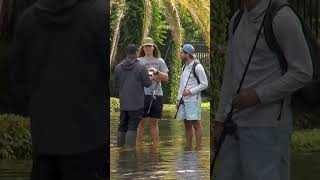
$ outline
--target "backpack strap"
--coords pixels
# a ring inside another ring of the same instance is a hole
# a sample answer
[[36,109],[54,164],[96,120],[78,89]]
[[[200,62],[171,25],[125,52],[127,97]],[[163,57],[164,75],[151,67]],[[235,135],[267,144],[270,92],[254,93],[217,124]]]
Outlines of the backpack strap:
[[[198,62],[196,61],[195,60],[191,70],[193,75],[197,81],[198,84],[200,84],[200,81],[198,76],[195,70],[196,66],[201,63]],[[186,64],[184,64],[182,69],[182,73],[185,69],[186,67]]]
[[195,60],[192,68],[192,72],[194,76],[197,81],[198,84],[200,84],[200,81],[198,76],[195,70],[196,66],[201,63],[198,62],[196,61]]
[[[278,11],[285,7],[291,7],[289,3],[277,0],[273,0],[271,4],[269,12],[266,16],[266,19],[264,25],[264,31],[265,39],[269,48],[274,52],[276,53],[279,62],[283,73],[287,71],[287,69],[288,65],[283,52],[280,47],[280,46],[275,37],[272,25],[274,17],[275,17]],[[236,14],[234,19],[232,33],[234,34],[241,20],[244,10],[240,9],[238,13]]]
[[186,63],[184,63],[182,69],[182,73],[184,71],[186,67]]
[[273,0],[272,4],[271,4],[269,13],[267,14],[265,23],[264,24],[264,33],[266,42],[268,46],[272,51],[276,53],[281,68],[284,74],[287,71],[288,65],[283,52],[275,36],[273,29],[273,22],[274,18],[281,9],[285,7],[289,7],[292,9],[289,3],[277,0]]

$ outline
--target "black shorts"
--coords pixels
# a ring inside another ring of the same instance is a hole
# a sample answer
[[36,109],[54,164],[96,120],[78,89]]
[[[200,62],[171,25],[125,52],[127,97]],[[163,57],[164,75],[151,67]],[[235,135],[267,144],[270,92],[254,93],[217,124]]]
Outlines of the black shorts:
[[144,98],[144,112],[143,117],[148,117],[153,118],[160,119],[162,118],[163,104],[163,97],[161,96],[155,96],[155,100],[154,98],[151,106],[149,114],[148,112],[152,96],[150,95],[145,95]]

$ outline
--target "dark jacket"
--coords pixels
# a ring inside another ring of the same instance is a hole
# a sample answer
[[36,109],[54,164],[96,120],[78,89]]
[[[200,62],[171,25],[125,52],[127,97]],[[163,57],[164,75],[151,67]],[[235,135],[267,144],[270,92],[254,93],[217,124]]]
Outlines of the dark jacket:
[[101,147],[108,133],[106,122],[109,110],[107,110],[109,69],[107,59],[107,33],[108,29],[107,18],[107,1],[103,0],[40,0],[24,12],[17,25],[13,47],[13,55],[11,71],[15,94],[21,98],[27,100],[31,119],[31,128],[33,148],[34,152],[49,154],[69,154],[89,151]]
[[125,111],[135,111],[144,108],[144,87],[151,87],[152,83],[149,77],[148,70],[144,66],[140,64],[138,60],[127,59],[121,62],[123,63],[118,64],[115,71],[113,85],[116,96],[120,98],[120,110]]

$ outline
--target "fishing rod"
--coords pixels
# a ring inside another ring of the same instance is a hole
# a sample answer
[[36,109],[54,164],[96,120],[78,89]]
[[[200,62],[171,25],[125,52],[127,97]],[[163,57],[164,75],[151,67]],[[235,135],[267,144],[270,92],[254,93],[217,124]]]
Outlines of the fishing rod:
[[[161,81],[157,81],[156,85],[154,89],[151,94],[152,95],[152,99],[151,99],[147,113],[149,115],[153,102],[156,98],[155,93],[157,89],[157,88],[160,83],[159,82]],[[166,60],[168,53],[168,51],[170,47],[172,40],[172,39],[171,37],[167,50],[166,51],[165,60]]]
[[[175,120],[176,118],[181,104],[184,104],[183,99],[183,95],[182,93],[180,100],[179,101],[179,102],[176,113],[174,117]],[[183,93],[186,89],[191,75],[192,71],[192,68],[191,70],[188,77],[186,84],[183,91],[181,92]]]

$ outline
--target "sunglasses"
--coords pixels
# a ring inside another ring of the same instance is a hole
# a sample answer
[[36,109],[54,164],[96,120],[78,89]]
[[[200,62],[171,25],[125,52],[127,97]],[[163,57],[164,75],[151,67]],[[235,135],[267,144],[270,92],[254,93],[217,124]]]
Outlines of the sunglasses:
[[146,45],[143,47],[152,47],[154,45]]

